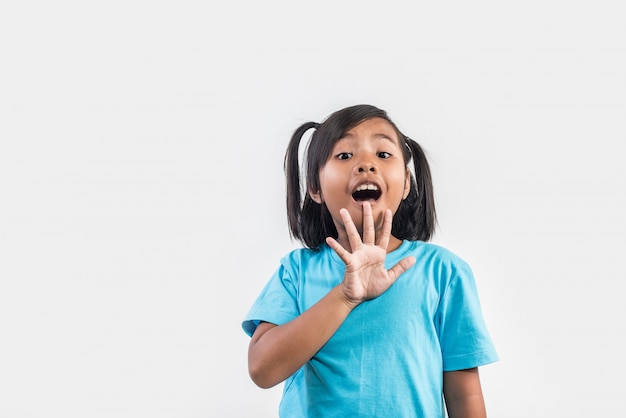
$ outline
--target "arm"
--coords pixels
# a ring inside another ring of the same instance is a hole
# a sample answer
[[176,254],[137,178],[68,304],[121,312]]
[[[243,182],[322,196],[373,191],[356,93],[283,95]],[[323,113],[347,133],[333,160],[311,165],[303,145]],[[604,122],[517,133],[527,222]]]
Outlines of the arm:
[[248,356],[249,372],[252,379],[258,386],[265,388],[271,387],[281,382],[294,373],[307,361],[328,341],[343,322],[355,305],[347,302],[340,288],[336,286],[321,300],[299,316],[290,322],[280,326],[268,323],[260,323],[250,341]]
[[279,326],[268,323],[261,323],[255,331],[250,342],[248,354],[249,373],[253,381],[260,387],[269,388],[283,381],[294,373],[311,358],[332,336],[355,307],[362,302],[376,297],[385,292],[401,274],[413,265],[415,261],[411,256],[402,260],[389,270],[385,270],[386,251],[391,231],[392,215],[390,210],[386,211],[382,230],[376,244],[374,225],[371,207],[368,203],[363,203],[363,241],[361,238],[347,210],[342,210],[341,215],[346,227],[352,252],[348,251],[332,238],[328,238],[327,242],[345,263],[346,267],[343,282],[334,288],[318,302],[292,321]]
[[450,418],[486,418],[486,412],[479,375],[478,368],[474,368],[458,371],[444,372],[443,379],[443,388],[447,411]]

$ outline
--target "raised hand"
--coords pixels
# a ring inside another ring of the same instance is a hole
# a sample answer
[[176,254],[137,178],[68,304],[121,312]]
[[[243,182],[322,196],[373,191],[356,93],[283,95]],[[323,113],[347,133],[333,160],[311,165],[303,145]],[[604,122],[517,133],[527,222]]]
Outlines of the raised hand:
[[378,296],[385,292],[396,280],[399,276],[411,267],[416,262],[413,257],[405,258],[388,270],[384,267],[392,226],[392,213],[390,209],[385,210],[383,225],[378,237],[376,237],[372,209],[369,202],[363,202],[363,235],[362,239],[347,209],[341,209],[340,213],[345,227],[351,249],[351,253],[334,239],[329,237],[325,240],[344,262],[346,267],[342,288],[347,303],[355,305]]

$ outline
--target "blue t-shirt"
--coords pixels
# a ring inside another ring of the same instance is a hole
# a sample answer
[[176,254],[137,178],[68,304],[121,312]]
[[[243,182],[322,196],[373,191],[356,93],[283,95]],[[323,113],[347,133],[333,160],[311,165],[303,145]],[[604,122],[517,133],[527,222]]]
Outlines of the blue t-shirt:
[[[386,256],[387,269],[411,254],[417,260],[415,265],[401,276],[385,293],[356,307],[329,341],[300,369],[285,381],[279,416],[287,418],[312,417],[435,417],[445,417],[442,394],[443,372],[472,368],[496,361],[498,357],[488,333],[482,316],[474,277],[468,265],[453,253],[439,246],[419,241],[403,241],[400,247]],[[292,320],[318,301],[343,280],[345,264],[328,245],[316,252],[305,248],[294,250],[282,259],[280,266],[261,292],[242,324],[244,331],[251,337],[260,321],[281,325]]]

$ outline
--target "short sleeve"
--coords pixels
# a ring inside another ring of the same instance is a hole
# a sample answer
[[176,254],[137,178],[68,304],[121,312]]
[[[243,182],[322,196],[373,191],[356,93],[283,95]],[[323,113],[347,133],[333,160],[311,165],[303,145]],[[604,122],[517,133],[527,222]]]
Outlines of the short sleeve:
[[441,300],[438,313],[440,341],[442,353],[444,371],[452,371],[477,367],[497,361],[498,356],[486,327],[479,301],[477,289],[473,274],[469,266],[461,261],[452,266],[450,280]]
[[290,321],[299,315],[297,300],[297,287],[293,281],[291,275],[282,263],[262,290],[242,322],[242,329],[251,337],[261,321],[281,325]]

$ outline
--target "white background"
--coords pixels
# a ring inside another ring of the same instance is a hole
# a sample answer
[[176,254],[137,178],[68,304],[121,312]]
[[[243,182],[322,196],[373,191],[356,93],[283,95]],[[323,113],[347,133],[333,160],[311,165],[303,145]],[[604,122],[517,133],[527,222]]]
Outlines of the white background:
[[435,240],[465,258],[474,269],[486,320],[502,360],[480,370],[490,417],[580,417],[623,416],[624,332],[622,294],[626,200],[626,6],[600,1],[449,2],[289,1],[178,2],[132,1],[94,2],[4,2],[0,10],[0,417],[37,417],[275,417],[281,389],[262,390],[250,383],[246,362],[248,340],[239,323],[284,254],[299,244],[289,240],[284,205],[283,154],[292,131],[304,121],[318,121],[347,104],[370,103],[385,109],[404,132],[421,143],[431,160],[440,224]]

